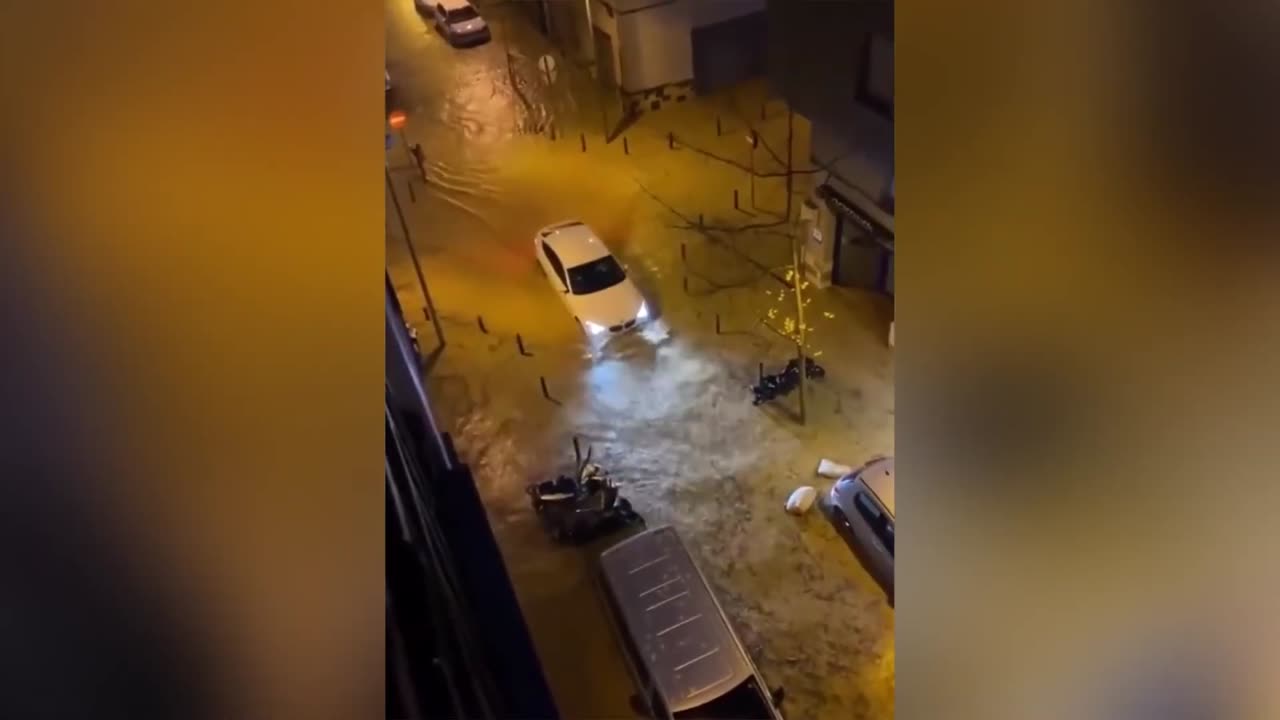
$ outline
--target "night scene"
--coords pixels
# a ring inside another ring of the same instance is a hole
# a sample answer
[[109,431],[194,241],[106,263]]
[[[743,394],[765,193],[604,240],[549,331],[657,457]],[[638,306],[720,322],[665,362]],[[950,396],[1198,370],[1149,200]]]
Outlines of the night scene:
[[891,718],[894,713],[894,91],[892,2],[758,0],[386,0],[387,495],[387,717],[735,718]]

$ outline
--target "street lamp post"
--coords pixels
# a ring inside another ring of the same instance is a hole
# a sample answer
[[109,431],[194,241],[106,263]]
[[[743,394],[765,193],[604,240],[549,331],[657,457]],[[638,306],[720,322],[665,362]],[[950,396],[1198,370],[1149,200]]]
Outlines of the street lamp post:
[[391,128],[397,130],[405,151],[412,163],[414,159],[406,137],[404,128],[407,122],[407,116],[405,112],[401,110],[393,110],[388,117],[388,123]]
[[412,263],[414,267],[424,300],[424,314],[433,324],[440,348],[445,347],[445,341],[440,324],[438,314],[435,310],[433,302],[426,283],[424,274],[410,235],[401,207],[392,182],[389,167],[385,167],[385,174],[387,189],[390,194],[399,223],[401,227]]

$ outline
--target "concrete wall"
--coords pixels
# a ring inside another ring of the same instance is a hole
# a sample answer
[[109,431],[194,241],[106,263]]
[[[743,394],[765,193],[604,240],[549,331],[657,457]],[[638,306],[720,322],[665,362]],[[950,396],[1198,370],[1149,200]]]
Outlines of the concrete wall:
[[685,2],[676,2],[632,13],[618,12],[619,43],[622,60],[622,89],[626,92],[635,92],[691,79],[693,74],[691,28]]
[[837,128],[824,123],[813,123],[811,138],[811,160],[816,164],[831,163],[832,176],[827,180],[837,189],[892,232],[894,227],[892,214],[881,206],[881,199],[890,192],[894,175],[893,152],[893,131],[891,122],[868,111],[861,111],[857,122]]
[[694,28],[713,24],[751,13],[764,11],[766,7],[766,0],[685,0],[690,26]]
[[619,84],[624,92],[634,93],[668,84],[691,80],[693,76],[691,33],[693,29],[765,10],[767,0],[677,0],[665,4],[658,0],[591,0],[592,23],[614,38],[615,67],[619,68]]
[[890,193],[894,177],[893,121],[859,99],[859,88],[866,57],[866,41],[869,35],[878,35],[886,42],[873,46],[866,85],[871,94],[893,95],[892,41],[893,37],[893,5],[891,1],[868,0],[861,2],[796,2],[792,0],[768,0],[771,87],[812,123],[812,160],[824,164],[834,160],[832,185],[888,228],[893,229],[893,216],[883,198]]

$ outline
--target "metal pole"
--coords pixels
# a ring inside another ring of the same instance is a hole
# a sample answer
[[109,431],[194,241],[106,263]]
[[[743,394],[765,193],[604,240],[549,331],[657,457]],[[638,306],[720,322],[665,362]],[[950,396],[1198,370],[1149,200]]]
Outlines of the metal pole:
[[800,419],[801,425],[805,424],[806,418],[806,405],[805,401],[806,385],[806,361],[804,348],[806,332],[804,320],[801,278],[800,248],[793,228],[791,233],[793,262],[793,287],[796,301],[797,317],[797,354],[799,365],[799,401]]
[[786,215],[788,222],[790,222],[792,210],[793,178],[793,123],[794,113],[788,104],[788,126],[787,135],[788,141],[787,154],[786,189]]
[[752,131],[750,158],[749,164],[750,168],[750,200],[752,209],[758,209],[756,200],[755,183],[755,179],[756,175],[754,161],[757,138],[755,131]]
[[425,311],[433,325],[440,347],[445,347],[445,341],[436,311],[426,283],[424,274],[411,239],[407,225],[390,176],[389,167],[384,167],[386,184],[392,200],[420,286],[425,301]]
[[[509,81],[511,84],[512,93],[519,93],[513,68],[509,48],[507,33],[509,18],[505,16],[502,18],[501,29],[504,55],[506,62]],[[519,115],[514,102],[510,103],[512,110],[513,127],[516,133],[520,133],[520,126]]]

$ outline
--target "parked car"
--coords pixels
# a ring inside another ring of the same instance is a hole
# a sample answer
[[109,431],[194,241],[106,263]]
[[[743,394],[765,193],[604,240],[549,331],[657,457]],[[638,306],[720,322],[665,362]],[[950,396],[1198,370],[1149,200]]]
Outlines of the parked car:
[[630,699],[634,713],[655,720],[690,719],[783,720],[779,707],[783,699],[782,687],[770,689],[731,624],[681,538],[671,526],[663,526],[638,533],[611,546],[599,555],[595,576],[637,691]]
[[591,228],[576,219],[544,227],[535,235],[535,253],[551,285],[561,296],[566,307],[589,337],[629,332],[649,318],[650,312],[647,304],[618,261]]
[[454,46],[460,46],[478,44],[489,41],[491,37],[490,29],[477,10],[466,0],[439,0],[430,5],[422,0],[416,0],[419,9],[431,12],[435,28]]
[[894,591],[894,543],[895,513],[894,492],[895,478],[893,457],[877,457],[836,481],[829,494],[831,521],[864,566],[885,592],[892,607]]

